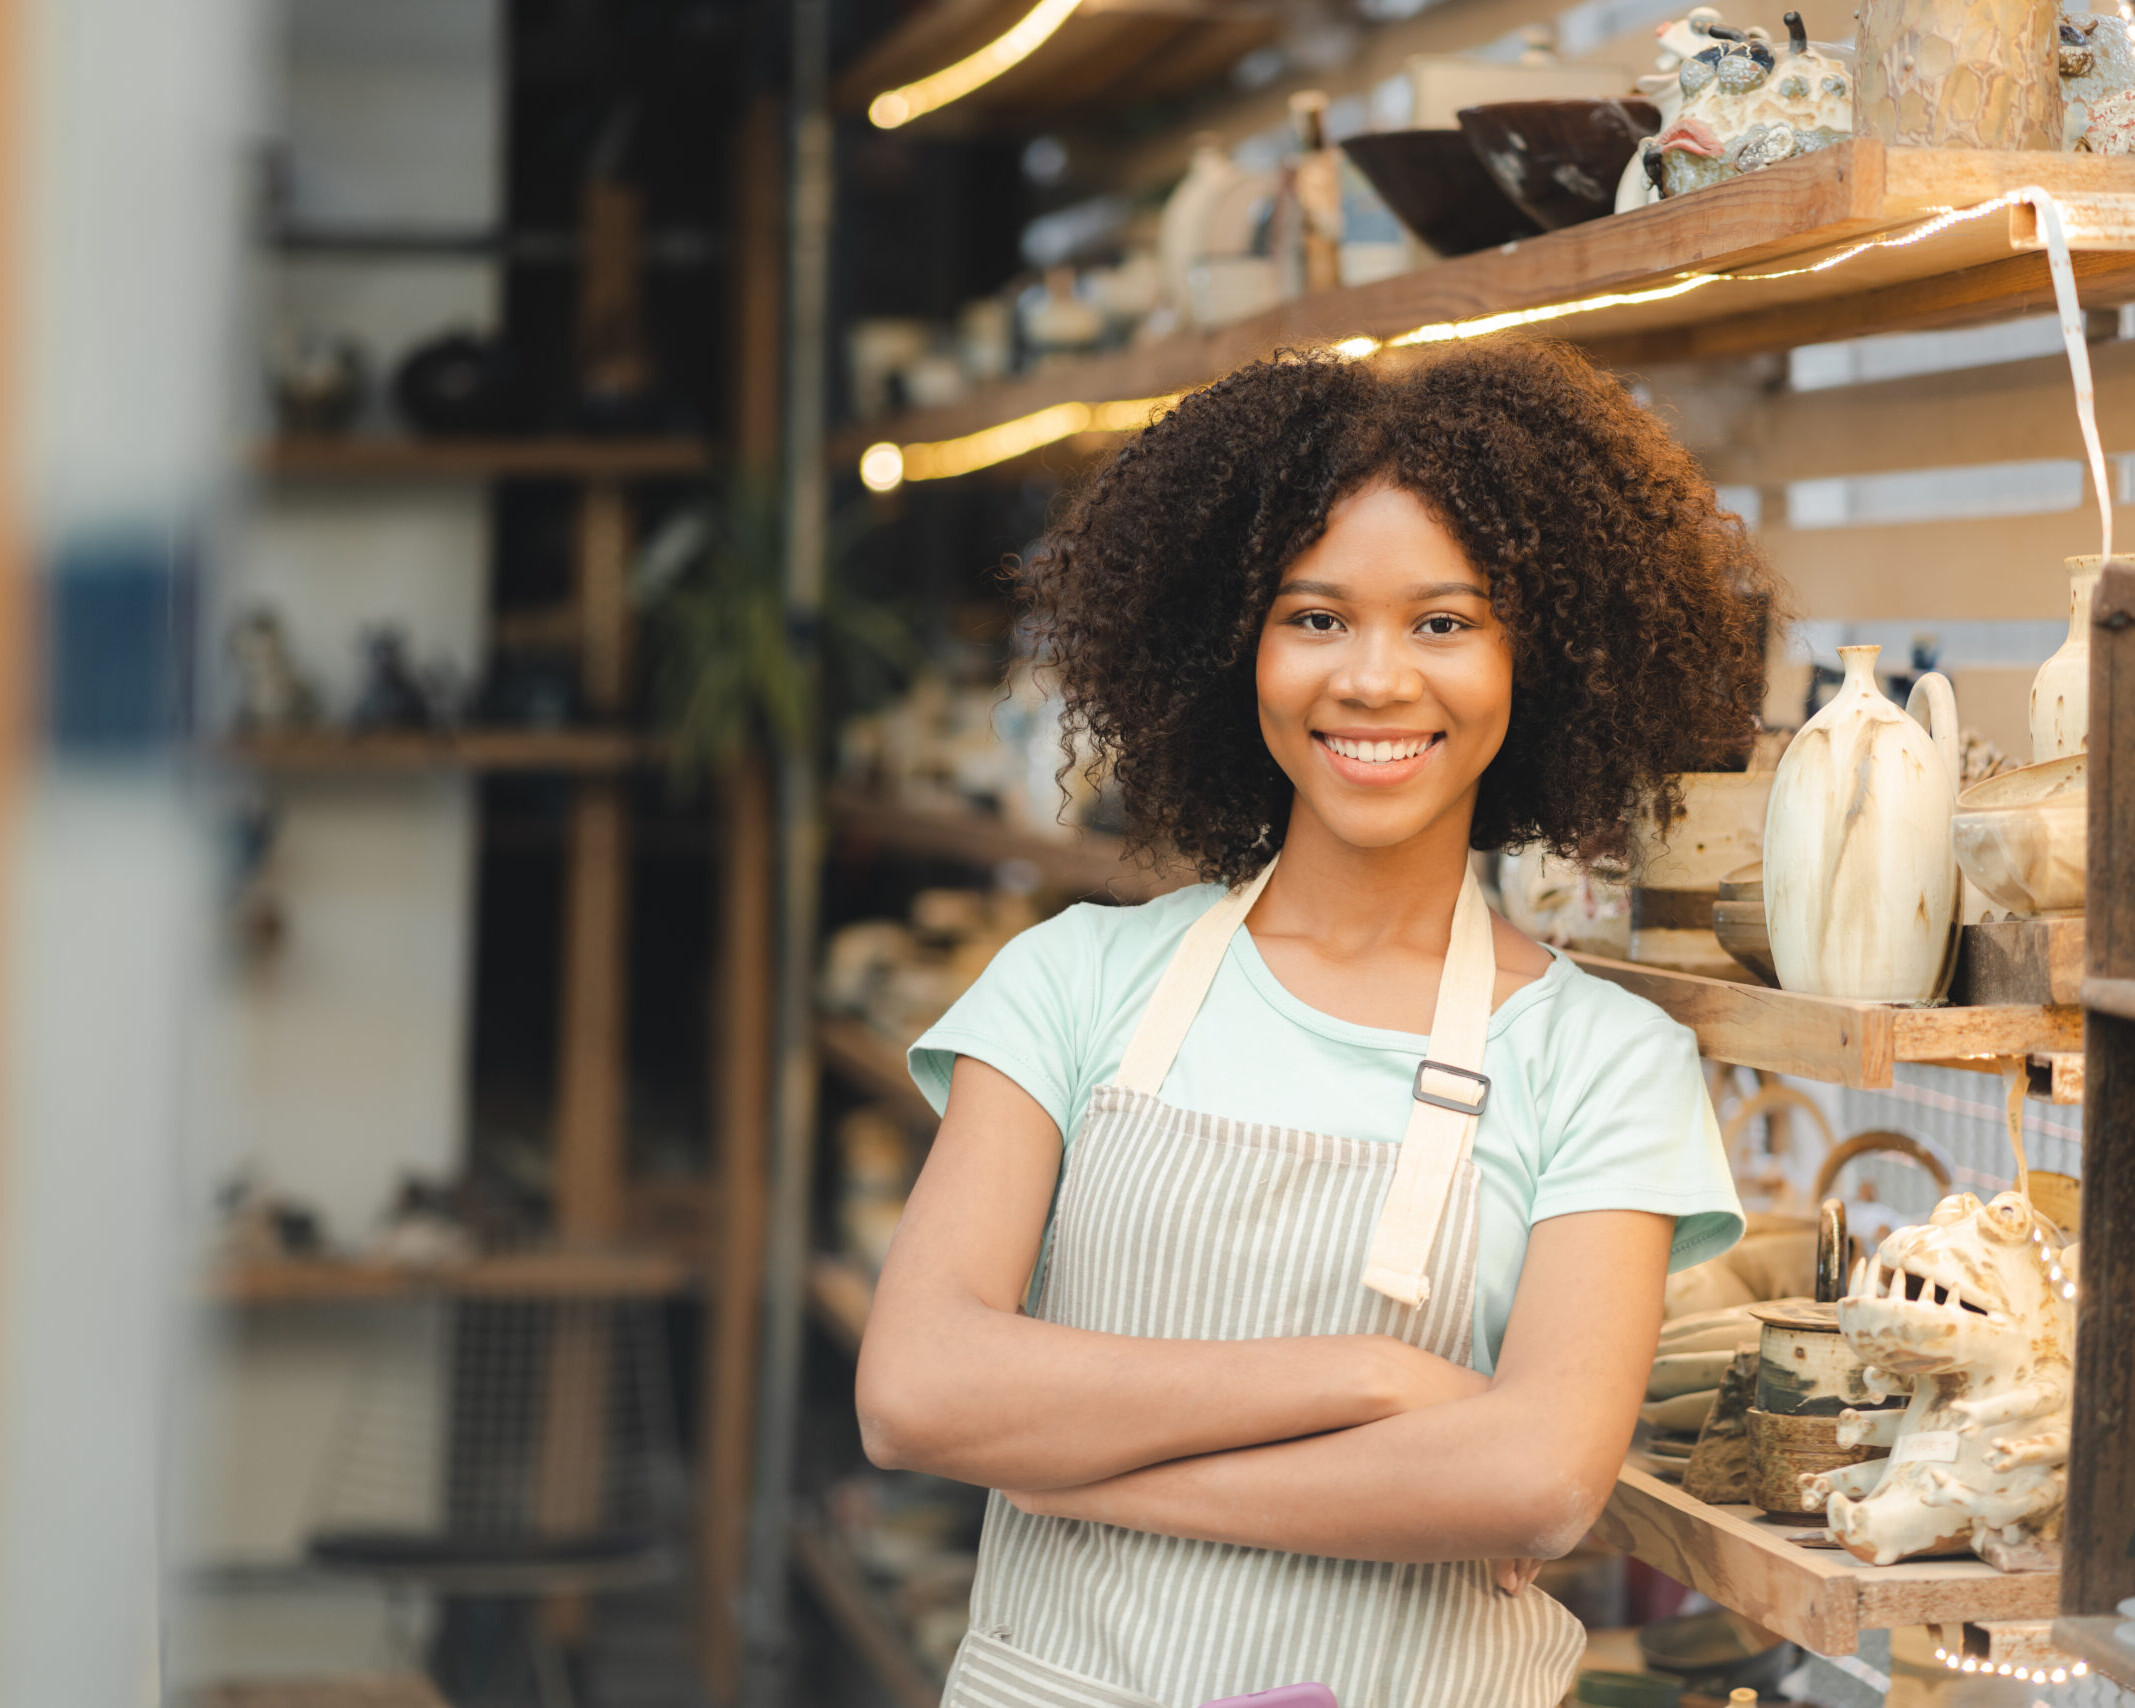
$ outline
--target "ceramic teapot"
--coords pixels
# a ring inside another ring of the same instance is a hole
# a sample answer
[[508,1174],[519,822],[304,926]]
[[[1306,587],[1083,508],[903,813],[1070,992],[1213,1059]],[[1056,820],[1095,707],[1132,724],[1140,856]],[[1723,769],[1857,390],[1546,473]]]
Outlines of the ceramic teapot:
[[1713,43],[1684,61],[1677,74],[1684,99],[1674,119],[1641,149],[1646,168],[1663,196],[1674,197],[1737,177],[1844,140],[1853,129],[1853,68],[1844,50],[1810,42],[1798,12],[1784,14],[1790,40],[1779,49],[1720,24],[1706,26]]
[[[1805,724],[1780,761],[1768,804],[1764,844],[1764,903],[1773,961],[1783,989],[1864,1000],[1925,1002],[1941,994],[1953,969],[1959,887],[1950,834],[1960,772],[1956,707],[1947,679],[1932,671],[1920,677],[1903,712],[1884,696],[1874,677],[1878,646],[1841,647],[1846,676],[1832,701]],[[1926,727],[1913,715],[1925,708]]]

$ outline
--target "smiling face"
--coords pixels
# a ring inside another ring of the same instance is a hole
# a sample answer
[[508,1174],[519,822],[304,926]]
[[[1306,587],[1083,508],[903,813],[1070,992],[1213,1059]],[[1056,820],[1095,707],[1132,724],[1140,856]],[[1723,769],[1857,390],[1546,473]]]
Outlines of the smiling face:
[[1345,845],[1374,849],[1395,847],[1439,826],[1465,844],[1481,775],[1501,747],[1509,723],[1513,674],[1510,641],[1489,604],[1487,581],[1422,501],[1404,489],[1374,483],[1336,503],[1321,538],[1289,564],[1261,632],[1256,665],[1259,722],[1268,749],[1297,791],[1297,806]]

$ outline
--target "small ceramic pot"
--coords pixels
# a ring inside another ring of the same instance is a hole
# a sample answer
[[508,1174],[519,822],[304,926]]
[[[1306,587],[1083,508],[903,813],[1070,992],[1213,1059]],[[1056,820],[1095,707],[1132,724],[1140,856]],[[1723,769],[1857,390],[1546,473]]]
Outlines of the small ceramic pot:
[[1774,1415],[1835,1417],[1845,1409],[1873,1409],[1883,1404],[1866,1386],[1864,1362],[1854,1354],[1839,1332],[1836,1303],[1791,1299],[1753,1307],[1751,1313],[1761,1324],[1757,1408]]
[[1778,976],[1772,961],[1770,939],[1765,920],[1761,861],[1737,868],[1718,884],[1713,909],[1713,933],[1726,954],[1766,985],[1777,986]]
[[2039,667],[2030,690],[2029,721],[2034,765],[2086,751],[2089,701],[2089,615],[2093,596],[2107,564],[2127,564],[2135,560],[2093,554],[2065,559],[2070,581],[2069,631],[2065,642]]
[[[1782,988],[1803,993],[1887,1002],[1931,1002],[1945,990],[1955,962],[1958,873],[1951,852],[1949,822],[1956,803],[1959,760],[1956,705],[1946,678],[1932,671],[1917,679],[1905,712],[1886,699],[1874,676],[1877,646],[1841,647],[1846,676],[1834,698],[1804,725],[1779,762],[1768,803],[1763,850],[1765,912],[1775,968]],[[1926,727],[1908,711],[1924,710]]]
[[2087,755],[2079,753],[1989,777],[1965,790],[1951,819],[1950,836],[1956,859],[1971,883],[2001,907],[2023,916],[2069,915],[2083,910],[2086,892],[2087,822]]
[[1752,1407],[1748,1415],[1751,1468],[1751,1503],[1771,1515],[1786,1517],[1814,1517],[1819,1509],[1808,1506],[1800,1482],[1801,1475],[1820,1473],[1887,1456],[1887,1449],[1863,1446],[1841,1447],[1836,1438],[1840,1420],[1836,1415],[1783,1414]]

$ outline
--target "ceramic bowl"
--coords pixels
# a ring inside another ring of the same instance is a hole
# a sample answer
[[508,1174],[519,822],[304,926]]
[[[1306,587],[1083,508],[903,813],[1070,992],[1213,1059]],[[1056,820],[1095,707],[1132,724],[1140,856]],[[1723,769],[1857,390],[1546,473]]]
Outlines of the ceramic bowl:
[[1778,981],[1772,955],[1764,910],[1761,861],[1734,869],[1718,886],[1712,915],[1714,935],[1728,955],[1766,984],[1776,988]]
[[1441,257],[1458,256],[1538,234],[1541,227],[1508,200],[1479,160],[1462,130],[1416,130],[1358,134],[1344,140],[1340,146],[1402,223]]
[[2001,773],[1971,786],[1961,794],[1950,827],[1957,863],[1973,884],[2000,906],[2020,915],[2071,913],[2084,906],[2087,833],[2087,754],[2078,754]]
[[1555,99],[1497,102],[1460,109],[1458,124],[1495,182],[1510,201],[1546,229],[1559,229],[1613,212],[1619,180],[1641,140],[1659,130],[1660,112],[1649,100],[1631,98]]

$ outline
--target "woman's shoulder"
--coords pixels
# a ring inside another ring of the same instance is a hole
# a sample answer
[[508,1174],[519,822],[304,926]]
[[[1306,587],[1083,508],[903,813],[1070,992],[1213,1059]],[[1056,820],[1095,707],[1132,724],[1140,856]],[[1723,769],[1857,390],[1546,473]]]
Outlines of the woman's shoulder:
[[1533,986],[1534,1000],[1519,1009],[1507,1031],[1529,1045],[1555,1055],[1566,1052],[1626,1053],[1636,1058],[1656,1049],[1675,1050],[1687,1043],[1695,1053],[1695,1035],[1651,1001],[1608,979],[1588,972],[1560,951],[1552,950],[1556,964]]

